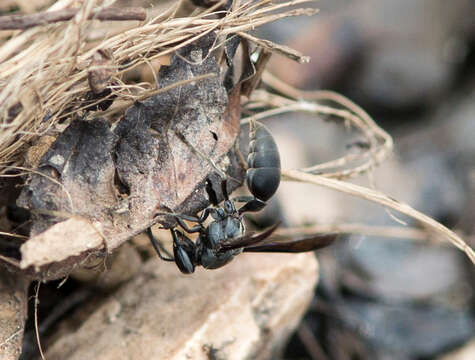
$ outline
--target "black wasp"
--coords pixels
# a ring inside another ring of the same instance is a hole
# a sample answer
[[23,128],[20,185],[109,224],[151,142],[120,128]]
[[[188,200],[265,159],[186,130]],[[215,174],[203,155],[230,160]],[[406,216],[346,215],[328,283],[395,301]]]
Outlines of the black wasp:
[[[243,252],[306,252],[327,246],[336,238],[336,234],[316,235],[278,242],[271,239],[266,240],[278,226],[277,224],[260,233],[246,233],[242,217],[244,212],[255,212],[260,210],[266,205],[266,201],[274,195],[280,183],[280,155],[276,144],[269,130],[262,124],[254,121],[251,126],[248,162],[248,169],[246,174],[247,186],[253,196],[245,196],[229,199],[226,179],[222,180],[221,186],[224,198],[223,207],[219,206],[217,195],[209,179],[206,182],[206,188],[212,207],[205,208],[199,217],[180,214],[173,215],[186,233],[199,233],[196,243],[191,240],[181,231],[172,228],[174,258],[163,256],[160,251],[160,246],[154,238],[150,229],[146,230],[156,252],[162,260],[175,262],[180,270],[186,274],[194,273],[195,267],[200,265],[208,269],[215,269],[223,266],[229,262],[237,255]],[[209,215],[214,219],[208,226],[202,225]],[[187,220],[198,224],[191,228],[182,220]],[[237,210],[235,205],[238,202],[246,203]]]

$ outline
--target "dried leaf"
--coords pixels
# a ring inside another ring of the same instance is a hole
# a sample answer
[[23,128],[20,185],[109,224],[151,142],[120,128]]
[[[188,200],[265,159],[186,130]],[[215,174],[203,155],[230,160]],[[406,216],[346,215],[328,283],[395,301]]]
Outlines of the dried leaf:
[[[218,163],[230,151],[239,131],[240,106],[238,89],[228,96],[219,74],[219,67],[209,50],[215,42],[215,34],[211,34],[182,49],[173,57],[169,67],[162,67],[158,76],[161,87],[208,73],[217,74],[203,80],[188,83],[134,104],[112,130],[104,119],[76,120],[64,131],[41,159],[37,172],[32,174],[18,201],[19,205],[31,209],[34,219],[32,234],[38,234],[23,245],[21,267],[31,275],[55,278],[63,275],[79,264],[90,252],[114,249],[132,236],[142,231],[156,221],[154,217],[160,208],[183,212],[194,213],[208,205],[203,191],[199,191],[207,177],[215,171],[210,162]],[[235,181],[231,182],[231,188],[236,188],[242,181],[244,172],[235,156],[231,151],[225,159]],[[32,272],[31,267],[35,268],[39,273]],[[65,218],[69,219],[52,226]]]

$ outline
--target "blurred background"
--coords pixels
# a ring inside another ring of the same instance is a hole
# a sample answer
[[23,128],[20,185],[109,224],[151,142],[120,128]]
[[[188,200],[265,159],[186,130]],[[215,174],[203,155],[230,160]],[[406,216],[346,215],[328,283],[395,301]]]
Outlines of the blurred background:
[[[291,46],[312,58],[309,64],[299,65],[275,55],[268,68],[273,74],[295,87],[308,90],[331,89],[339,92],[359,104],[395,138],[395,154],[371,175],[356,179],[356,183],[367,186],[372,183],[377,189],[414,207],[461,234],[473,246],[475,242],[475,23],[471,14],[475,14],[475,2],[468,0],[443,1],[379,0],[321,0],[314,5],[321,10],[317,16],[288,19],[268,25],[259,30],[260,36]],[[422,242],[415,239],[354,235],[318,254],[321,267],[321,279],[311,308],[287,349],[285,359],[475,359],[474,267],[463,253],[446,244]],[[364,201],[309,185],[284,183],[279,190],[278,204],[273,208],[291,225],[345,223],[393,227],[400,221],[415,225],[410,219]],[[268,122],[279,144],[284,168],[304,167],[333,159],[350,148],[358,138],[331,123],[295,113]]]

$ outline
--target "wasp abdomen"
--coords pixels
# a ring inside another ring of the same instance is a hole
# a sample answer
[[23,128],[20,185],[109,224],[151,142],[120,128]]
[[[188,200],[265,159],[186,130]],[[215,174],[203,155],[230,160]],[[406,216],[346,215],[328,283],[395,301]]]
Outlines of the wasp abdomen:
[[268,129],[262,124],[255,122],[255,131],[251,133],[250,150],[248,158],[247,185],[251,193],[259,200],[266,201],[274,195],[280,183],[280,157],[277,145]]

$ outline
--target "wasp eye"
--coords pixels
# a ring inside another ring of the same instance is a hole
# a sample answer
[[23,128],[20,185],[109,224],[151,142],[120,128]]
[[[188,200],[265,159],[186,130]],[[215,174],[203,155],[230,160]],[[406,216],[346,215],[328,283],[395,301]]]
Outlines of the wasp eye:
[[227,201],[224,202],[224,209],[226,213],[230,214],[234,212],[235,210],[235,209],[234,205],[232,201],[227,200]]
[[212,211],[211,214],[214,220],[219,220],[223,219],[226,215],[224,209],[222,208],[217,208],[216,211]]

